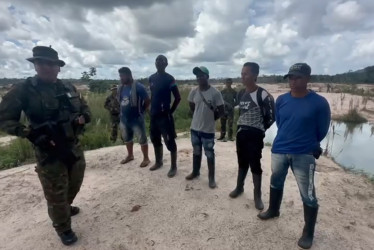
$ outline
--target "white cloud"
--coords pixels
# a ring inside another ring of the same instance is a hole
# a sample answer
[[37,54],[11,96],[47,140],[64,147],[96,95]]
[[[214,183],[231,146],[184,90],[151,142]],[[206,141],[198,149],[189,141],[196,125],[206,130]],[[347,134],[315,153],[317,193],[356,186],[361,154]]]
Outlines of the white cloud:
[[88,7],[83,0],[54,1],[50,0],[15,0],[11,2],[6,0],[0,3],[0,75],[7,77],[24,77],[34,74],[33,66],[24,59],[32,55],[31,49],[36,45],[52,45],[67,64],[61,71],[61,77],[80,78],[81,72],[92,66],[97,67],[98,78],[117,78],[117,69],[125,65],[131,67],[136,77],[146,77],[155,71],[154,64],[155,57],[159,54],[166,54],[169,59],[168,71],[178,78],[193,78],[191,71],[195,65],[207,65],[213,77],[239,76],[242,63],[249,61],[256,61],[261,65],[261,73],[283,74],[292,63],[304,61],[310,64],[314,73],[340,73],[352,69],[359,69],[373,64],[374,51],[373,36],[374,20],[371,16],[374,11],[374,0],[313,0],[265,0],[261,1],[243,0],[234,4],[232,0],[139,0],[123,1],[119,0],[91,1]]

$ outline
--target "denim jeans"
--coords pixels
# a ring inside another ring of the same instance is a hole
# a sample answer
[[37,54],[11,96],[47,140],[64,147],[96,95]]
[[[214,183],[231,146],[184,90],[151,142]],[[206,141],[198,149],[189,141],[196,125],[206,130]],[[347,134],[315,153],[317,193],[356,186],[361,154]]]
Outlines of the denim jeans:
[[297,182],[303,203],[311,207],[317,207],[318,203],[315,192],[314,180],[315,166],[315,158],[310,154],[280,154],[272,153],[272,163],[271,188],[279,190],[283,190],[286,177],[288,172],[288,169],[290,166]]
[[205,156],[206,154],[207,159],[213,160],[215,159],[214,148],[214,143],[215,145],[214,138],[214,133],[210,134],[211,133],[206,133],[193,130],[191,130],[191,140],[193,148],[193,155],[201,156],[202,152],[202,148],[204,148]]

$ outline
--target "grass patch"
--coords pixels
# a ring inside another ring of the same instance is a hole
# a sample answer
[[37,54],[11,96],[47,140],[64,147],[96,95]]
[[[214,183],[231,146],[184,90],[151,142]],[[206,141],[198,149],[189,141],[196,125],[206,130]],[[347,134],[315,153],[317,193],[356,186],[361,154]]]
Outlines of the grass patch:
[[270,142],[266,142],[265,141],[264,146],[271,147],[272,147],[272,143]]
[[[84,150],[91,150],[99,148],[117,145],[121,145],[121,140],[117,140],[115,144],[110,141],[111,125],[109,112],[104,107],[105,98],[111,93],[98,93],[86,92],[84,96],[91,110],[92,116],[92,120],[85,128],[85,133],[81,136],[80,140]],[[6,169],[18,166],[25,163],[35,161],[34,154],[31,143],[24,139],[17,138],[8,145],[0,148],[0,169]],[[181,89],[180,93],[181,93],[182,100],[175,113],[174,112],[175,126],[177,133],[189,131],[191,120],[192,119],[189,114],[189,107],[187,99],[189,93],[189,89]],[[149,133],[149,121],[150,119],[148,114],[145,115],[146,129],[147,133]],[[6,135],[2,131],[0,135]]]
[[[83,94],[90,108],[92,115],[92,120],[85,128],[85,133],[80,137],[81,144],[84,150],[91,150],[99,148],[122,144],[119,138],[115,144],[110,141],[111,125],[109,112],[104,107],[105,98],[111,93],[99,93],[87,92]],[[0,158],[0,169],[5,169],[14,167],[29,162],[35,161],[33,150],[31,145],[27,140],[21,139],[16,139],[7,146],[1,147]],[[182,100],[174,114],[175,128],[177,133],[187,132],[187,134],[181,137],[188,136],[192,118],[189,112],[189,105],[187,100],[190,90],[189,88],[180,88],[180,92]],[[149,134],[149,126],[150,120],[148,112],[145,116],[145,121],[147,134]],[[233,130],[236,131],[236,124],[238,117],[238,111],[236,108],[235,113],[235,117]],[[220,131],[220,122],[217,120],[217,130]],[[24,117],[21,122],[24,122]]]
[[15,167],[23,163],[31,162],[35,160],[34,156],[34,152],[31,143],[29,142],[25,139],[17,138],[10,144],[1,148],[0,153],[0,170],[6,169],[10,168]]
[[357,110],[358,109],[352,109],[346,114],[338,116],[334,116],[333,119],[334,120],[339,122],[352,123],[358,124],[367,122],[368,120],[360,114],[359,113]]

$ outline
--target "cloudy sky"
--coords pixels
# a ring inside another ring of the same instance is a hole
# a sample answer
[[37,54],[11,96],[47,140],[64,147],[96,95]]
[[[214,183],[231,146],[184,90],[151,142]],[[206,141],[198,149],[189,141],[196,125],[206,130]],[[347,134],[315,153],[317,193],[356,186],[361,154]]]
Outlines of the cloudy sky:
[[24,77],[34,74],[33,65],[24,59],[32,55],[31,49],[36,45],[52,45],[67,64],[61,71],[60,78],[79,78],[82,72],[92,66],[97,67],[97,78],[117,79],[117,69],[122,66],[130,66],[135,77],[146,77],[155,71],[154,60],[158,54],[165,54],[169,60],[167,71],[179,79],[193,78],[192,68],[197,65],[208,66],[212,77],[240,76],[241,64],[247,61],[256,61],[261,65],[261,74],[284,74],[292,63],[306,62],[312,66],[312,74],[334,74],[362,68],[374,64],[374,17],[374,0],[256,0],[104,0],[12,0],[1,0],[0,5],[0,77]]

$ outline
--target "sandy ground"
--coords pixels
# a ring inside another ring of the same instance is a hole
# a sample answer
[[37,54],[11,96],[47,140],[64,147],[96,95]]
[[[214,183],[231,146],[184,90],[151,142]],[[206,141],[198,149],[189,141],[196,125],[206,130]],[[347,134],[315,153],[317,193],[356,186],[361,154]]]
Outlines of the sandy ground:
[[[237,199],[230,199],[228,194],[235,187],[237,168],[234,142],[220,142],[216,144],[217,166],[216,178],[218,187],[214,190],[209,189],[206,164],[204,157],[200,179],[186,182],[185,176],[190,173],[192,153],[189,138],[182,138],[177,141],[179,154],[179,170],[176,178],[170,179],[166,176],[170,162],[169,157],[165,157],[163,169],[153,172],[138,167],[141,161],[139,145],[135,147],[136,160],[126,165],[118,164],[124,156],[125,146],[112,147],[86,152],[87,170],[82,188],[75,201],[82,213],[72,218],[72,225],[80,240],[71,249],[101,250],[106,249],[297,249],[297,242],[303,226],[303,215],[302,204],[295,180],[292,174],[288,174],[280,218],[265,222],[256,218],[258,211],[254,208],[251,176],[248,176],[244,194]],[[365,178],[345,172],[330,160],[322,157],[318,162],[316,177],[317,194],[319,198],[320,211],[316,228],[314,249],[374,249],[374,186]],[[52,227],[48,217],[46,203],[33,164],[0,172],[0,249],[67,249],[60,242]],[[268,204],[270,169],[270,149],[266,147],[263,153],[263,167],[264,171],[263,198],[266,208]],[[138,211],[131,211],[135,206],[141,206]]]
[[9,144],[11,144],[9,143],[17,137],[13,136],[3,136],[1,137],[0,138],[0,146],[5,146]]
[[[324,83],[313,83],[309,84],[309,88],[315,90],[319,94],[326,98],[330,105],[332,116],[337,116],[347,114],[350,109],[354,108],[367,119],[370,123],[374,124],[374,99],[371,98],[367,99],[365,97],[361,96],[342,93],[326,93],[326,88]],[[288,91],[289,91],[288,84],[258,84],[268,90],[272,94],[275,99],[280,95]],[[361,84],[363,85],[359,85],[358,84],[359,88],[369,89],[374,89],[374,86],[367,85]]]

